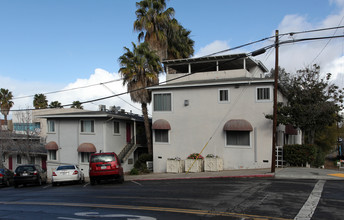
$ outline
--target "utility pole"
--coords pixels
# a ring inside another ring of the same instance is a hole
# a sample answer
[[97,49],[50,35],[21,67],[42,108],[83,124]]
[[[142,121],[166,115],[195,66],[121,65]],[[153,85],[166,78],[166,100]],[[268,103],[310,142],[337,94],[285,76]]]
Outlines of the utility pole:
[[272,150],[271,170],[271,174],[275,172],[276,160],[276,147],[277,133],[276,135],[277,127],[277,100],[278,80],[278,56],[279,40],[278,38],[279,32],[277,29],[275,32],[275,65],[274,84],[274,92],[273,111],[273,131]]

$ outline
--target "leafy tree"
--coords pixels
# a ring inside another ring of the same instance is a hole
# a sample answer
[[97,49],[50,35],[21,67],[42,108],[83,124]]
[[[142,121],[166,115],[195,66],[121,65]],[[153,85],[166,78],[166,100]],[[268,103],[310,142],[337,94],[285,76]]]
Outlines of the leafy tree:
[[[314,144],[315,140],[315,133],[321,131],[335,122],[340,120],[338,113],[343,108],[343,91],[334,84],[330,84],[331,74],[327,74],[327,78],[321,78],[320,73],[320,68],[318,65],[314,65],[310,68],[306,68],[302,70],[298,70],[296,76],[289,76],[289,80],[286,80],[282,90],[287,99],[287,104],[279,103],[278,108],[278,123],[286,124],[290,124],[301,129],[303,135],[303,142],[307,144]],[[267,118],[271,118],[272,116],[268,114]]]
[[82,109],[83,109],[82,103],[79,101],[73,101],[71,108]]
[[150,129],[147,106],[151,101],[151,94],[149,90],[144,88],[157,84],[159,80],[157,75],[162,71],[162,67],[158,55],[153,51],[149,49],[148,45],[149,44],[145,42],[138,45],[137,47],[135,43],[132,43],[133,47],[132,51],[126,47],[124,47],[125,53],[119,57],[119,62],[121,67],[118,71],[122,74],[123,80],[123,85],[127,84],[127,89],[130,94],[132,101],[136,102],[141,103],[142,112],[144,117],[145,131],[146,132],[147,144],[149,154],[152,154],[151,134]]
[[139,32],[138,39],[147,42],[152,50],[156,51],[161,60],[167,59],[175,59],[186,58],[192,56],[194,52],[193,45],[194,47],[194,41],[190,39],[190,31],[186,30],[174,17],[175,10],[172,7],[166,9],[166,0],[143,0],[135,4],[137,8],[136,13],[137,18],[134,24],[134,30]]
[[48,101],[45,95],[43,94],[35,94],[34,96],[33,105],[35,108],[36,109],[46,109],[48,106]]
[[49,108],[63,108],[63,107],[60,102],[56,101],[54,101],[49,104]]
[[5,125],[7,125],[7,116],[9,113],[11,107],[13,107],[13,103],[14,104],[12,100],[13,97],[12,92],[11,92],[7,89],[1,88],[0,91],[0,104],[1,114],[5,115],[4,116]]

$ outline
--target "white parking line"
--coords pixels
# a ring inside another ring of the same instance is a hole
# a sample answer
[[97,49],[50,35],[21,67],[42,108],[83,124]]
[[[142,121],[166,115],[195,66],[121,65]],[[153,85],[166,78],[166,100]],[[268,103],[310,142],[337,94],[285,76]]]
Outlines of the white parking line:
[[143,185],[135,181],[130,181],[138,185],[142,186]]
[[294,219],[297,220],[310,220],[312,217],[318,204],[319,200],[320,200],[324,185],[326,181],[327,180],[319,180],[316,184],[308,199],[301,209],[298,214]]
[[90,184],[88,183],[87,183],[83,185],[84,188],[88,185]]

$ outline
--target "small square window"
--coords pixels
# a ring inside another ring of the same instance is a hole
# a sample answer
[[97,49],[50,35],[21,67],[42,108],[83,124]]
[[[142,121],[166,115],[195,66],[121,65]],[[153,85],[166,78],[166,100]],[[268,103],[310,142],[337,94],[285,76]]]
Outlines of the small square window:
[[218,95],[219,99],[219,102],[227,102],[225,103],[229,102],[229,89],[220,89],[219,92],[219,97]]
[[94,120],[81,120],[81,132],[84,133],[94,133]]
[[256,100],[259,101],[271,101],[271,92],[270,87],[259,87],[261,88],[257,88],[256,93]]
[[153,97],[153,107],[154,111],[171,111],[172,109],[172,104],[171,93],[163,93],[161,94],[154,94]]

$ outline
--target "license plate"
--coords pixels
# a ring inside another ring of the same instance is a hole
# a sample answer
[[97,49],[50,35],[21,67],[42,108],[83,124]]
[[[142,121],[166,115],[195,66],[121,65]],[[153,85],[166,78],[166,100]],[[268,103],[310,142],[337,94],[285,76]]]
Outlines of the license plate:
[[101,166],[101,169],[107,169],[107,166]]
[[26,173],[21,174],[24,176],[28,176],[28,174]]

